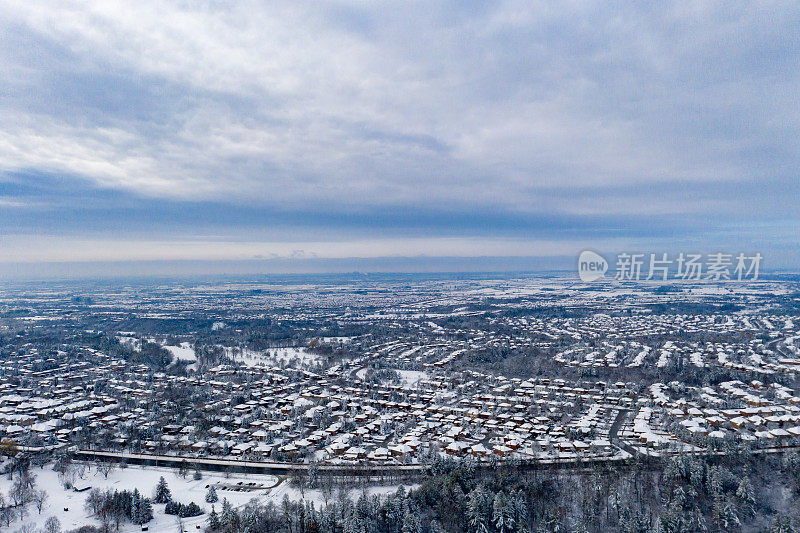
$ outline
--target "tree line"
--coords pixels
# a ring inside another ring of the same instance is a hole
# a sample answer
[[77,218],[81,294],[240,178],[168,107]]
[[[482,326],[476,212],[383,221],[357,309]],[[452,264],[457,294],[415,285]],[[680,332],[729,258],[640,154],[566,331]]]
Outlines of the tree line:
[[589,468],[579,471],[523,471],[501,468],[493,470],[478,469],[472,461],[438,460],[430,465],[430,474],[420,486],[409,491],[402,487],[383,499],[365,491],[353,502],[342,489],[337,499],[320,508],[307,501],[292,502],[287,498],[279,505],[254,500],[236,510],[224,499],[219,514],[215,508],[208,518],[207,530],[213,533],[276,531],[291,533],[427,533],[456,532],[484,533],[549,532],[573,531],[589,533],[615,531],[637,533],[667,533],[755,531],[782,533],[800,531],[800,455],[793,453],[782,456],[761,456],[742,454],[731,457],[675,456],[658,465],[634,464],[628,469]]

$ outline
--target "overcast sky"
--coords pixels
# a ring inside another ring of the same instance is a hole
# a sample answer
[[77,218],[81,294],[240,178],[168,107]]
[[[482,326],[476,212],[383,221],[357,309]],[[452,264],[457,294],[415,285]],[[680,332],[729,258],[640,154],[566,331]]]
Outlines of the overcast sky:
[[800,2],[785,2],[489,2],[150,2],[5,0],[0,11],[0,263],[61,263],[75,261],[271,260],[316,259],[439,257],[573,257],[586,246],[605,251],[762,251],[766,266],[796,268],[800,254]]

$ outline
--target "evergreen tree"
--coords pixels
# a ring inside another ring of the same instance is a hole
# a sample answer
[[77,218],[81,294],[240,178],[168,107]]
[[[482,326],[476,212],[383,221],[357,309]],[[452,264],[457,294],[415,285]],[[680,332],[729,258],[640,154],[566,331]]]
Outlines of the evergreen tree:
[[226,498],[223,498],[222,503],[222,511],[220,516],[221,526],[227,527],[234,523],[235,519],[235,512],[230,504]]
[[770,530],[769,529],[770,533],[794,533],[795,531],[791,524],[791,521],[789,517],[784,515],[779,515],[775,520]]
[[656,518],[653,522],[649,531],[649,533],[664,533],[664,531],[663,524],[661,519]]
[[215,503],[218,501],[218,497],[214,486],[210,485],[206,495],[205,500],[208,503]]
[[132,522],[136,524],[142,524],[140,511],[141,505],[141,497],[138,491],[138,489],[134,489],[132,498],[131,513],[130,517]]
[[143,498],[140,500],[139,515],[140,523],[143,524],[147,523],[153,519],[153,515],[152,506],[149,498]]
[[201,515],[203,512],[201,508],[194,502],[190,502],[189,504],[184,505],[180,505],[179,510],[179,516],[184,517],[192,517]]
[[215,531],[220,528],[220,520],[218,515],[215,510],[214,506],[212,504],[212,508],[208,521],[208,526],[210,530]]
[[704,469],[704,465],[703,460],[699,459],[691,458],[689,466],[689,475],[690,483],[699,491],[703,486],[705,480]]
[[726,531],[739,531],[741,524],[741,522],[734,506],[730,501],[726,501],[722,510],[720,524],[722,529]]
[[478,487],[469,493],[467,505],[467,516],[469,524],[476,533],[487,533],[489,529],[490,509],[490,497],[487,493],[483,485],[479,485]]
[[403,520],[401,532],[404,533],[419,533],[421,530],[420,518],[418,514],[408,507],[403,517]]
[[156,488],[154,500],[155,503],[165,504],[171,501],[171,492],[166,483],[165,478],[161,476],[157,485]]
[[511,511],[514,523],[517,531],[524,531],[524,525],[527,519],[527,514],[528,512],[524,497],[520,491],[516,491],[511,497],[508,503]]
[[166,503],[164,510],[164,514],[174,515],[178,515],[180,510],[180,503],[171,500]]
[[508,531],[512,531],[514,527],[514,521],[504,493],[499,492],[495,497],[493,505],[493,513],[492,517],[495,526],[500,533],[505,533]]
[[752,484],[747,476],[746,476],[741,479],[736,492],[736,495],[742,503],[742,508],[748,516],[754,513],[756,500],[755,499],[754,490]]

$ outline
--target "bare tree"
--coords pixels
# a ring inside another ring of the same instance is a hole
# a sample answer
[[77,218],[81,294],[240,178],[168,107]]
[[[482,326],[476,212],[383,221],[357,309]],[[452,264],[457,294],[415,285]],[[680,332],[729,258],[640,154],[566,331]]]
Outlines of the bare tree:
[[324,501],[327,507],[329,501],[332,497],[334,492],[334,479],[330,473],[327,473],[322,476],[321,483],[321,490]]
[[44,533],[61,533],[61,525],[59,520],[54,516],[50,516],[46,521],[44,525]]
[[185,479],[188,474],[188,465],[185,459],[180,463],[179,470],[179,475],[183,478]]
[[100,462],[97,466],[98,471],[103,475],[106,480],[109,475],[114,468],[113,464],[110,462]]
[[13,510],[11,506],[7,504],[4,496],[0,492],[0,523],[4,522],[7,528],[10,526],[10,522],[13,517]]
[[[64,467],[63,471],[59,471],[58,476],[65,488],[70,488],[74,486],[76,475],[76,468],[74,464],[69,464]],[[79,467],[85,470],[85,466],[82,465]]]
[[13,506],[19,510],[21,518],[24,517],[25,507],[31,500],[33,495],[33,488],[28,482],[25,476],[20,475],[15,479],[9,492],[9,496],[12,502]]
[[85,501],[84,505],[84,509],[88,512],[95,515],[99,515],[102,504],[102,492],[98,489],[92,489],[89,493]]
[[48,498],[48,493],[43,489],[39,490],[32,490],[32,499],[37,509],[39,514],[41,514],[43,508]]
[[25,489],[31,490],[35,488],[36,484],[36,475],[29,470],[30,469],[25,468],[19,472],[19,476],[17,480]]

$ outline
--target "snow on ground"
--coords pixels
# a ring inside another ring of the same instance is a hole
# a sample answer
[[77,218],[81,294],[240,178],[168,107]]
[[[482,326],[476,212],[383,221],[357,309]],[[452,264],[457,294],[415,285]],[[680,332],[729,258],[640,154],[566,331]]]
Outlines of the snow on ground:
[[694,352],[690,354],[690,360],[693,365],[697,367],[705,367],[705,363],[703,362],[702,353],[698,352]]
[[401,383],[408,387],[415,387],[419,382],[419,381],[427,378],[427,374],[423,371],[401,370],[396,370],[400,377]]
[[[419,383],[419,381],[428,377],[424,371],[400,370],[394,369],[397,373],[399,375],[400,381],[403,386],[413,388]],[[366,378],[367,368],[361,368],[356,373],[357,378],[363,381]]]
[[120,335],[122,334],[116,336],[121,345],[127,346],[135,350],[139,350],[141,344],[140,340],[136,337],[131,335]]
[[[169,351],[174,358],[179,360],[191,362],[196,362],[197,358],[193,346],[188,342],[182,342],[179,346],[165,345],[162,344],[163,348]],[[141,350],[141,341],[137,338],[132,336],[118,335],[117,338],[120,343],[135,350]],[[156,342],[156,339],[150,337],[149,342]]]
[[[283,482],[272,490],[267,498],[278,506],[281,502],[286,494],[291,501],[298,501],[302,499],[306,501],[313,502],[317,510],[325,506],[325,499],[322,491],[317,489],[307,489],[303,491],[287,482]],[[353,488],[348,491],[348,497],[354,501],[358,499],[365,490],[368,496],[377,495],[383,498],[397,491],[400,485],[382,485],[380,486],[368,486],[364,491],[360,488]],[[337,498],[337,492],[328,497],[328,503],[334,502]],[[418,488],[419,484],[404,485],[407,490]]]
[[[223,497],[229,500],[234,507],[242,506],[254,498],[279,505],[286,494],[293,502],[302,499],[313,501],[318,508],[326,502],[321,490],[306,490],[302,492],[287,481],[272,475],[250,474],[230,474],[227,478],[224,473],[204,472],[201,480],[194,480],[191,472],[184,478],[178,475],[177,470],[166,468],[129,466],[123,469],[118,467],[110,472],[107,479],[93,466],[89,466],[83,479],[76,479],[76,485],[102,489],[121,490],[138,489],[144,496],[151,497],[160,477],[164,477],[171,491],[173,500],[183,503],[196,502],[207,514],[211,510],[211,504],[204,502],[209,485],[215,485],[219,501],[213,505],[219,513]],[[97,521],[84,510],[84,503],[90,491],[77,492],[71,489],[65,489],[50,465],[40,468],[34,468],[37,489],[45,489],[49,496],[40,515],[33,504],[27,505],[25,518],[21,521],[18,514],[7,530],[15,531],[25,524],[33,524],[38,531],[42,528],[46,519],[53,515],[59,519],[63,532],[88,524],[97,525]],[[178,517],[164,514],[164,505],[153,504],[154,519],[148,523],[149,531],[155,533],[177,531]],[[196,526],[205,527],[208,514],[182,520],[184,531],[199,531]],[[368,486],[366,492],[371,495],[385,496],[396,492],[400,485]],[[0,491],[7,495],[11,482],[6,475],[0,478]],[[121,529],[121,533],[131,533],[141,531],[139,526],[127,522]],[[224,487],[240,487],[249,483],[254,483],[261,488],[254,490],[233,490]],[[361,494],[363,490],[354,488],[348,491],[348,496],[355,501]],[[335,493],[327,499],[332,501],[337,497]],[[406,485],[409,490],[418,485]]]
[[[202,480],[194,480],[190,473],[184,480],[175,470],[163,468],[149,468],[131,466],[125,469],[117,468],[111,471],[107,479],[93,467],[88,468],[85,478],[76,480],[76,485],[104,489],[129,490],[138,489],[143,495],[151,497],[160,476],[164,476],[175,500],[184,503],[195,502],[206,511],[210,511],[211,505],[204,502],[208,484],[254,481],[265,486],[275,485],[279,480],[274,476],[235,474],[226,479],[223,473],[203,473]],[[11,524],[11,531],[18,529],[24,523],[35,523],[38,530],[49,516],[57,516],[64,531],[77,528],[82,525],[97,523],[84,509],[84,502],[90,491],[77,492],[63,488],[56,472],[49,465],[41,469],[37,468],[33,470],[37,477],[37,488],[46,490],[50,496],[40,515],[32,504],[27,505],[27,514],[23,522],[18,519]],[[154,520],[149,523],[149,531],[176,531],[177,518],[163,513],[163,505],[153,504]],[[253,497],[263,495],[264,491],[242,492],[227,490],[216,490],[221,502],[224,496],[235,506],[243,505]],[[184,524],[204,524],[207,517],[204,515],[193,519],[183,519]],[[0,479],[0,491],[7,493],[11,483],[6,476]],[[139,527],[128,523],[121,531],[127,532],[140,531]],[[220,504],[215,504],[219,512]]]
[[268,350],[270,356],[279,361],[289,361],[297,358],[302,363],[309,363],[315,361],[318,357],[314,354],[308,352],[306,348],[287,347],[285,348],[275,348]]
[[164,348],[170,352],[174,358],[179,360],[186,361],[195,362],[197,359],[194,348],[190,343],[186,342],[182,342],[179,346],[173,346],[165,345]]
[[637,355],[631,363],[626,366],[631,367],[637,367],[641,366],[646,356],[647,356],[651,349],[650,347],[645,346]]
[[324,337],[320,338],[320,342],[326,344],[345,344],[350,342],[354,338],[350,336],[338,336],[336,337]]
[[293,361],[297,361],[301,364],[306,364],[314,362],[318,356],[310,352],[304,347],[286,347],[272,348],[262,351],[256,351],[245,348],[239,349],[234,349],[229,347],[225,347],[226,355],[235,361],[246,366],[252,367],[261,366],[274,366],[281,363],[289,363]]

